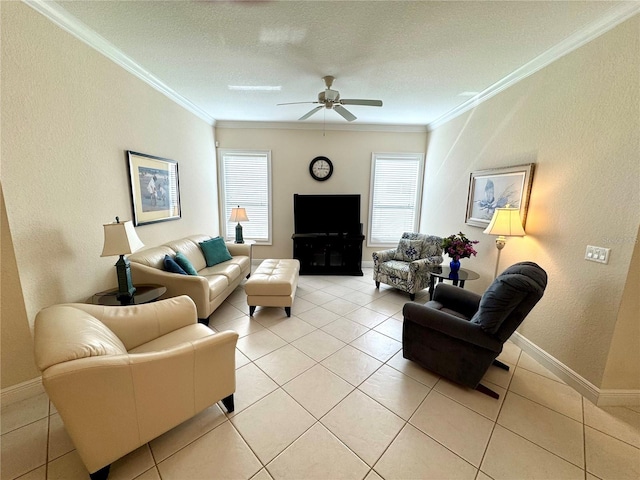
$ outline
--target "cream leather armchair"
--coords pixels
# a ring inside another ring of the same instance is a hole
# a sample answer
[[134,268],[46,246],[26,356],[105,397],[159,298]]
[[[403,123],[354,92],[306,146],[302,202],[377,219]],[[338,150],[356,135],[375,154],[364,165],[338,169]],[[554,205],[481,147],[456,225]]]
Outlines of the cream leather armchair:
[[230,331],[215,333],[208,327],[198,323],[195,304],[188,296],[181,296],[138,306],[114,307],[83,304],[63,304],[45,308],[36,315],[34,338],[36,363],[42,374],[43,385],[50,399],[56,407],[73,442],[92,479],[107,478],[110,464],[114,461],[174,427],[220,400],[229,412],[234,410],[233,394],[235,390],[235,350],[238,334]]

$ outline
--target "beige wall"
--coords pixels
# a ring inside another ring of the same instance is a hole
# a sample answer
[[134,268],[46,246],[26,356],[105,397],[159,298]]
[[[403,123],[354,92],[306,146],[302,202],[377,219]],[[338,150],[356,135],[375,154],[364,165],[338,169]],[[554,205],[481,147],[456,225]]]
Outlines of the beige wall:
[[[324,135],[321,127],[317,130],[265,128],[226,128],[216,127],[216,137],[221,149],[238,149],[271,150],[272,168],[273,222],[273,246],[255,246],[254,258],[291,258],[293,247],[291,236],[294,232],[293,217],[293,194],[361,194],[361,220],[363,224],[363,233],[367,232],[372,152],[425,152],[427,132],[413,133],[327,130]],[[320,155],[328,157],[334,165],[334,172],[331,179],[321,182],[312,179],[309,173],[309,165],[312,159]],[[363,249],[363,261],[372,261],[372,252],[380,248],[366,248],[366,240]]]
[[[1,2],[1,102],[2,108],[1,177],[7,216],[17,268],[2,272],[2,337],[15,340],[14,349],[2,349],[2,388],[34,377],[32,366],[32,344],[24,334],[41,308],[59,302],[84,301],[95,292],[115,286],[115,258],[100,258],[103,239],[102,224],[112,222],[117,214],[122,220],[132,218],[125,149],[177,160],[179,164],[182,211],[182,219],[136,228],[144,244],[152,245],[197,232],[218,234],[217,185],[213,128],[103,56],[65,32],[21,2]],[[3,224],[3,255],[6,236]],[[4,292],[12,292],[10,300]]]
[[[526,227],[528,237],[509,239],[502,253],[501,268],[522,260],[536,261],[549,273],[549,285],[544,297],[518,331],[528,339],[596,386],[601,386],[640,223],[639,159],[640,127],[639,37],[640,19],[636,16],[613,30],[430,133],[427,160],[422,229],[443,235],[461,231],[480,241],[477,258],[464,260],[463,264],[482,274],[481,280],[469,283],[468,288],[481,292],[492,279],[496,256],[494,238],[483,234],[482,229],[464,224],[470,171],[535,162],[536,166]],[[610,263],[603,265],[583,260],[587,244],[611,248]],[[640,372],[640,363],[636,361],[626,372],[618,371],[616,385],[637,389]],[[620,325],[627,332],[637,332],[640,317],[636,308],[635,314],[625,313]],[[637,343],[637,337],[617,338],[613,348],[624,352]]]
[[[611,344],[602,384],[603,389],[640,389],[640,277],[640,242],[636,240],[635,246],[619,311],[616,326]],[[640,227],[637,234],[640,239]]]
[[0,206],[1,210],[0,237],[0,260],[1,264],[0,279],[0,314],[1,364],[0,377],[2,381],[2,387],[14,385],[35,377],[39,374],[31,355],[24,354],[32,349],[32,338],[24,305],[22,289],[19,280],[12,239],[5,208],[3,191],[0,185]]

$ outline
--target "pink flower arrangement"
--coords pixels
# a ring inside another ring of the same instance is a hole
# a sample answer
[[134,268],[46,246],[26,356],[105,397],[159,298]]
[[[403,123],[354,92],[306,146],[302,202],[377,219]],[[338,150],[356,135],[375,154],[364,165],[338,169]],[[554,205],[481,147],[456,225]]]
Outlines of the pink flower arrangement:
[[443,239],[442,243],[442,247],[445,253],[450,256],[453,260],[458,261],[462,258],[468,258],[472,255],[474,256],[478,253],[472,246],[480,242],[476,240],[470,240],[461,232],[457,235],[452,235]]

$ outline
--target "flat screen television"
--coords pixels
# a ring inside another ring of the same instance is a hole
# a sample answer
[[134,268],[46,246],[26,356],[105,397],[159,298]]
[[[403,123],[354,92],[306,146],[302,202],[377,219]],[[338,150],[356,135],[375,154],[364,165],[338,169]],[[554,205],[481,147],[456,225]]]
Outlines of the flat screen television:
[[299,234],[361,234],[360,211],[360,194],[307,195],[294,194],[294,233]]

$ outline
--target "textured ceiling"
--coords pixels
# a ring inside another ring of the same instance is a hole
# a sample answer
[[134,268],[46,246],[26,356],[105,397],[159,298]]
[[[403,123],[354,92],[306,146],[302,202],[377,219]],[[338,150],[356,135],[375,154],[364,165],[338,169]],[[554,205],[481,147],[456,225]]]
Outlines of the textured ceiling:
[[[462,92],[482,92],[546,52],[580,32],[592,30],[613,12],[634,2],[572,1],[473,2],[399,1],[119,1],[57,1],[58,6],[104,39],[142,68],[217,121],[253,121],[284,122],[295,121],[315,106],[311,104],[276,106],[277,103],[315,101],[324,87],[321,78],[326,75],[336,76],[333,87],[344,98],[381,99],[384,107],[348,106],[349,110],[359,118],[354,123],[402,125],[428,125],[470,99]],[[334,111],[322,110],[305,122],[348,123]],[[231,91],[227,86],[281,86],[280,91]]]

